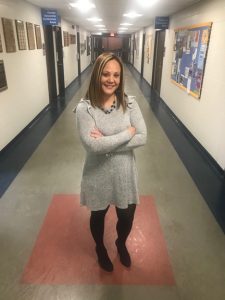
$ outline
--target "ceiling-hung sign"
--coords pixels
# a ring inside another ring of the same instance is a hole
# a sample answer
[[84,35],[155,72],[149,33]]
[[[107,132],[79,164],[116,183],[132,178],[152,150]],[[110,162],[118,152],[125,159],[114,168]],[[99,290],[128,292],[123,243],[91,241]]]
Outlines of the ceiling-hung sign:
[[155,20],[155,29],[168,29],[169,27],[169,18],[167,15],[166,17],[164,16],[162,17],[156,17]]
[[58,25],[59,18],[58,17],[57,10],[47,9],[43,9],[41,10],[42,14],[42,21],[43,25]]

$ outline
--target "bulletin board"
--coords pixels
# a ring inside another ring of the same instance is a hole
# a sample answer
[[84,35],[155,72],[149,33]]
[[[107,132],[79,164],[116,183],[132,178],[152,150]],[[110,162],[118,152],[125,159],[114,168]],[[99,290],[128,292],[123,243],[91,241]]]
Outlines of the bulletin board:
[[211,22],[207,23],[195,25],[188,27],[175,29],[175,39],[173,49],[172,67],[171,76],[172,82],[184,90],[189,94],[193,96],[198,99],[200,99],[202,86],[203,82],[204,71],[206,62],[207,52],[209,44],[210,35],[212,24]]

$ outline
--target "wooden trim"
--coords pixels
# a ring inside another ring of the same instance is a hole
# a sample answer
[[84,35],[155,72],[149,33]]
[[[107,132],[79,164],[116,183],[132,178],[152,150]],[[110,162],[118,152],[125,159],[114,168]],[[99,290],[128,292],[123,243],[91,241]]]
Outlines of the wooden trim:
[[200,99],[200,96],[197,95],[193,92],[192,91],[188,92],[187,93],[187,88],[178,83],[172,79],[171,78],[171,82],[177,86],[181,89],[185,91],[187,94],[192,96],[198,100]]
[[192,25],[183,27],[179,27],[174,29],[175,32],[178,31],[189,29],[201,27],[205,27],[212,26],[213,22],[207,22],[205,23],[196,24]]

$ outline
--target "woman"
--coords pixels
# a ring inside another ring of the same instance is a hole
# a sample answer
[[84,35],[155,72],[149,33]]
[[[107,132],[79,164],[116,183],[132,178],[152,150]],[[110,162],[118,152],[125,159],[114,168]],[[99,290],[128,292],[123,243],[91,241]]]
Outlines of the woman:
[[96,249],[99,265],[105,270],[109,272],[113,271],[113,265],[109,257],[103,241],[104,227],[104,219],[110,205],[115,205],[118,220],[116,226],[118,237],[115,243],[119,254],[121,263],[127,267],[131,267],[131,259],[125,243],[131,230],[136,206],[139,202],[137,188],[137,178],[134,153],[133,148],[146,144],[146,127],[140,110],[137,103],[133,97],[126,96],[124,92],[124,77],[123,66],[119,58],[112,53],[103,53],[97,59],[94,65],[88,90],[84,99],[80,101],[76,108],[76,118],[77,126],[82,143],[86,151],[86,156],[81,185],[81,204],[86,206],[91,209],[90,226],[92,235],[96,244]]

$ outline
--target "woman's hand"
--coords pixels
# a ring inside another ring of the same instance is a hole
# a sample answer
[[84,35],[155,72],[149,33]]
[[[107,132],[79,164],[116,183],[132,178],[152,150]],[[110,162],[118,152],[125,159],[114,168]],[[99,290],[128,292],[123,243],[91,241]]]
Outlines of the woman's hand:
[[103,135],[100,131],[99,129],[95,128],[90,132],[90,136],[94,138],[99,138],[103,136]]
[[128,130],[132,136],[133,137],[136,133],[136,128],[131,126],[127,128],[129,129]]
[[[90,136],[97,139],[98,138],[102,137],[104,136],[98,128],[94,128],[90,133]],[[127,129],[131,135],[133,137],[136,133],[136,128],[131,126],[127,128]]]

